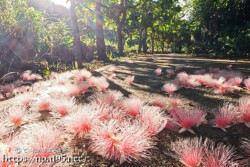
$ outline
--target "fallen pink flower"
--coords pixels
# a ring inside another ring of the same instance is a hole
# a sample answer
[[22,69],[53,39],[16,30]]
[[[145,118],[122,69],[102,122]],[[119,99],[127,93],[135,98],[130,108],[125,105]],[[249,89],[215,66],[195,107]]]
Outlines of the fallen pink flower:
[[22,105],[28,107],[30,105],[32,98],[33,97],[31,93],[23,93],[25,94],[21,94],[17,96],[16,97],[18,102]]
[[116,71],[116,67],[114,66],[112,66],[107,70],[113,73]]
[[229,70],[233,69],[232,68],[232,65],[228,65],[227,68]]
[[77,81],[85,80],[91,77],[92,74],[88,71],[85,69],[81,69],[83,70],[78,70],[73,72],[75,77]]
[[170,76],[174,74],[174,71],[170,69],[171,70],[166,70],[166,71],[168,74]]
[[156,74],[159,75],[162,73],[162,69],[161,68],[157,68],[155,71]]
[[97,110],[94,109],[93,106],[87,105],[89,106],[78,106],[77,111],[78,112],[73,113],[68,117],[66,118],[64,122],[65,122],[67,129],[74,132],[74,135],[78,135],[79,138],[85,137],[88,133],[94,126],[97,120]]
[[92,76],[92,77],[89,78],[88,82],[90,86],[96,86],[97,81],[98,83],[98,78]]
[[228,83],[229,84],[235,86],[239,86],[243,80],[243,78],[239,77],[236,77],[232,78],[227,81]]
[[140,112],[140,113],[138,117],[140,124],[141,128],[146,130],[144,131],[147,132],[149,136],[153,136],[157,134],[165,128],[168,120],[166,118],[164,114],[160,108],[156,107],[148,106],[144,106]]
[[150,137],[141,129],[135,124],[133,124],[126,122],[121,124],[115,120],[110,120],[112,121],[102,123],[94,128],[91,132],[90,139],[91,139],[90,150],[95,153],[104,157],[111,160],[119,160],[121,165],[124,161],[133,162],[138,162],[142,161],[146,159],[150,159],[150,154],[149,150],[154,148],[154,143]]
[[135,96],[131,96],[128,98],[123,100],[122,104],[122,108],[124,109],[127,114],[133,117],[136,117],[138,115],[144,104],[144,101],[143,101],[137,97]]
[[60,98],[53,98],[51,101],[51,107],[52,111],[56,112],[62,116],[68,115],[69,114],[76,110],[76,103],[75,98],[62,97]]
[[179,110],[176,111],[177,117],[178,115],[177,120],[181,128],[179,132],[180,133],[184,133],[182,132],[188,131],[194,134],[196,133],[190,128],[196,126],[198,127],[201,123],[206,122],[205,115],[206,117],[206,114],[201,108],[197,107],[193,110],[189,110],[184,108],[177,109]]
[[119,91],[110,91],[112,90],[108,91],[104,93],[96,93],[93,97],[92,95],[91,100],[95,103],[100,105],[104,104],[111,105],[115,103],[116,101],[120,100],[123,96],[123,94]]
[[226,128],[229,128],[236,120],[238,116],[237,113],[237,108],[232,104],[228,103],[224,103],[221,107],[220,106],[216,114],[215,115],[215,119],[213,121],[215,126],[213,126],[221,129],[226,132]]
[[166,99],[167,101],[166,97],[158,95],[154,95],[153,97],[152,95],[152,101],[151,102],[152,106],[163,108],[166,106]]
[[7,118],[8,116],[9,121],[15,125],[20,126],[21,126],[22,120],[23,122],[23,118],[25,115],[26,111],[26,107],[20,106],[13,106],[9,108],[6,111],[8,115]]
[[111,76],[112,79],[115,79],[116,75],[115,73],[112,73]]
[[246,79],[245,78],[244,83],[245,85],[247,90],[250,90],[250,78]]
[[177,85],[176,85],[172,83],[167,83],[163,86],[163,90],[168,93],[171,94],[175,91],[179,89],[178,88]]
[[239,109],[240,117],[245,124],[246,126],[250,128],[250,96],[244,96],[240,98],[239,101]]
[[173,153],[169,153],[170,155],[171,156],[182,163],[187,167],[198,167],[201,163],[204,156],[204,153],[202,145],[203,145],[202,140],[202,138],[195,137],[195,138],[180,139],[177,141],[171,143],[171,149]]
[[97,84],[96,84],[99,89],[103,91],[104,91],[108,88],[109,84],[106,78],[105,77],[101,77],[99,78],[98,79]]
[[128,76],[125,78],[125,82],[128,84],[132,84],[134,80],[135,76]]
[[86,82],[81,81],[77,83],[77,86],[78,88],[81,92],[82,93],[84,94],[88,89],[89,88],[89,84]]
[[204,157],[204,165],[208,167],[229,167],[238,166],[234,161],[234,157],[233,157],[235,153],[235,149],[233,147],[222,144],[223,143],[216,144],[212,141],[208,140],[204,145],[205,156]]

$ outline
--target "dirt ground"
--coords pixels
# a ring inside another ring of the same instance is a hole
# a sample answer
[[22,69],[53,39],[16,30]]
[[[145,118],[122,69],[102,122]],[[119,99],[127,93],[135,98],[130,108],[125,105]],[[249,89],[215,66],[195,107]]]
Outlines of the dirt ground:
[[[109,88],[113,90],[119,90],[126,96],[133,94],[149,102],[153,94],[160,94],[164,96],[167,96],[161,89],[165,82],[175,78],[176,74],[170,77],[166,74],[166,69],[173,69],[177,66],[186,65],[186,67],[181,71],[185,71],[189,74],[193,74],[194,70],[203,68],[207,70],[209,67],[225,69],[227,65],[232,64],[232,70],[244,73],[246,76],[250,76],[250,61],[221,60],[217,59],[218,60],[204,58],[192,57],[190,55],[178,54],[166,54],[160,55],[145,55],[120,61],[118,61],[114,64],[117,68],[116,73],[117,75],[115,79],[111,79],[110,74],[108,71],[109,65],[92,72],[94,76],[103,76],[107,77],[110,84]],[[209,125],[202,125],[198,128],[194,129],[196,136],[188,132],[180,134],[176,132],[165,129],[156,136],[156,149],[152,150],[153,155],[151,161],[138,164],[132,164],[124,163],[120,166],[119,162],[108,161],[99,156],[93,154],[89,151],[83,140],[79,145],[79,150],[76,145],[72,154],[84,156],[84,162],[80,164],[67,164],[67,166],[76,166],[93,167],[97,166],[106,167],[172,167],[184,166],[179,162],[178,162],[166,154],[168,151],[170,142],[179,138],[193,137],[198,136],[207,137],[217,142],[221,142],[235,146],[237,149],[237,153],[241,155],[242,153],[239,148],[240,140],[243,138],[250,138],[250,129],[242,124],[235,125],[228,129],[227,133],[217,128],[213,128]],[[250,95],[250,92],[245,89],[237,93],[229,93],[221,95],[215,94],[211,88],[200,87],[194,89],[186,88],[182,88],[175,92],[175,94],[179,95],[193,104],[198,104],[206,107],[207,111],[211,113],[220,105],[225,101],[236,103],[241,96]],[[135,77],[134,84],[130,85],[125,84],[124,79],[129,75],[134,75]],[[0,103],[0,109],[9,105],[13,99],[9,99]],[[163,74],[158,76],[153,72],[157,68],[163,68]]]
[[[247,76],[250,76],[250,62],[241,60],[237,61],[235,60],[213,59],[194,57],[182,54],[166,54],[160,55],[145,55],[138,57],[116,62],[117,71],[116,72],[117,75],[115,79],[110,79],[110,73],[106,70],[108,67],[101,68],[94,74],[97,76],[103,75],[109,78],[110,85],[109,89],[119,90],[126,96],[133,94],[149,102],[153,94],[160,94],[164,96],[167,96],[161,89],[165,82],[175,78],[176,74],[169,77],[166,72],[166,69],[173,69],[177,66],[179,67],[183,64],[187,65],[183,70],[189,74],[193,74],[194,70],[202,68],[208,70],[209,67],[225,69],[227,65],[232,64],[232,70],[234,71],[241,72]],[[182,166],[182,164],[176,161],[164,153],[168,150],[170,142],[180,137],[182,138],[200,136],[209,138],[217,142],[222,142],[226,144],[230,144],[236,147],[239,154],[242,152],[239,148],[240,140],[243,138],[250,138],[250,129],[242,124],[235,125],[228,129],[227,133],[217,128],[213,128],[209,125],[203,125],[195,129],[196,135],[194,135],[188,132],[181,134],[166,129],[156,136],[158,138],[157,149],[153,151],[154,153],[151,161],[143,164],[129,164],[125,163],[120,166],[124,167],[140,166],[161,167],[172,167]],[[234,103],[237,103],[239,98],[245,95],[250,95],[250,91],[245,90],[235,93],[228,93],[221,95],[214,93],[212,88],[199,87],[194,89],[186,88],[182,88],[175,92],[175,93],[194,104],[202,105],[206,108],[208,112],[212,112],[221,104],[226,101]],[[135,75],[134,85],[128,85],[124,84],[124,79],[129,75]],[[158,76],[153,72],[157,68],[163,68],[163,74]],[[111,162],[106,165],[109,166],[119,166],[116,162]]]

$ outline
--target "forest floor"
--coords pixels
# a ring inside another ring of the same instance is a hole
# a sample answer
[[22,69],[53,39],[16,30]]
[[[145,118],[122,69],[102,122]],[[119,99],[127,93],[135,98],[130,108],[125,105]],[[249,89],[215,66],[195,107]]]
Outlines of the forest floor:
[[[149,103],[153,94],[160,94],[164,96],[168,96],[161,90],[165,82],[172,80],[176,77],[176,73],[170,77],[166,74],[166,69],[175,69],[176,66],[179,67],[183,64],[187,65],[180,71],[184,71],[189,74],[193,74],[194,70],[200,69],[204,69],[208,70],[209,67],[225,69],[227,65],[232,64],[232,70],[243,73],[247,76],[250,76],[250,61],[241,60],[212,59],[197,57],[193,57],[189,55],[181,54],[161,54],[157,55],[145,55],[120,61],[115,64],[117,68],[116,73],[117,75],[115,79],[110,79],[110,73],[106,70],[108,66],[102,68],[93,74],[97,76],[103,75],[109,78],[110,87],[109,88],[113,90],[119,90],[126,96],[133,94],[143,99]],[[244,124],[237,124],[228,129],[227,133],[217,128],[212,128],[211,125],[202,125],[198,128],[194,129],[196,136],[188,132],[180,134],[176,132],[165,129],[159,134],[156,137],[158,138],[157,147],[150,162],[146,162],[142,165],[136,164],[128,164],[126,163],[120,166],[126,167],[131,166],[144,166],[171,167],[182,166],[182,163],[177,162],[166,154],[169,146],[170,142],[180,137],[182,138],[200,136],[209,138],[215,141],[220,142],[238,147],[242,138],[250,138],[250,130]],[[235,103],[237,103],[239,98],[245,95],[250,95],[250,92],[245,89],[237,93],[215,94],[212,88],[200,87],[191,89],[189,88],[182,88],[175,92],[175,94],[179,95],[193,104],[203,105],[207,109],[208,113],[212,113],[220,105],[225,101]],[[129,85],[125,84],[124,79],[129,75],[135,75],[134,85]],[[154,71],[156,68],[162,68],[163,74],[157,76]],[[119,163],[110,163],[106,166],[119,166]]]
[[[166,74],[166,69],[174,69],[184,64],[186,66],[180,71],[184,71],[189,74],[193,74],[194,70],[205,68],[207,71],[209,67],[225,69],[227,65],[232,64],[232,70],[235,71],[240,72],[248,76],[250,75],[250,62],[241,60],[238,61],[234,60],[211,59],[195,57],[189,55],[179,54],[161,54],[157,55],[144,55],[133,58],[129,58],[125,60],[118,61],[114,64],[116,67],[116,78],[112,80],[108,71],[109,66],[105,66],[91,73],[95,76],[104,76],[108,78],[109,84],[109,89],[114,90],[119,90],[126,96],[133,94],[150,103],[153,95],[158,94],[164,96],[168,96],[161,90],[165,82],[172,80],[176,77],[176,73],[170,77]],[[120,165],[119,162],[106,160],[100,156],[95,155],[86,149],[82,150],[74,148],[74,153],[81,152],[80,154],[84,157],[84,162],[80,164],[72,164],[72,166],[76,166],[93,167],[97,166],[124,167],[138,167],[142,166],[159,167],[173,167],[184,166],[179,162],[178,162],[166,154],[168,152],[170,143],[178,138],[182,138],[200,136],[209,138],[217,142],[222,142],[229,145],[232,145],[238,148],[242,138],[250,138],[250,129],[241,123],[228,128],[226,133],[225,132],[208,124],[206,125],[202,125],[198,128],[194,128],[196,135],[186,132],[179,134],[178,132],[165,129],[158,134],[155,138],[157,142],[156,149],[152,150],[152,160],[138,164],[132,164],[124,163]],[[211,88],[202,87],[192,88],[182,88],[174,93],[189,101],[191,105],[197,104],[205,107],[208,112],[208,120],[211,120],[211,114],[220,105],[225,101],[237,103],[239,98],[245,95],[250,95],[250,92],[245,89],[237,93],[215,94]],[[8,105],[12,105],[15,98],[0,102],[0,110]],[[135,77],[134,83],[130,85],[125,84],[124,79],[129,75],[134,75]],[[163,74],[157,76],[154,71],[158,68],[163,68]],[[240,148],[236,151],[241,155]],[[85,143],[79,143],[82,147]]]

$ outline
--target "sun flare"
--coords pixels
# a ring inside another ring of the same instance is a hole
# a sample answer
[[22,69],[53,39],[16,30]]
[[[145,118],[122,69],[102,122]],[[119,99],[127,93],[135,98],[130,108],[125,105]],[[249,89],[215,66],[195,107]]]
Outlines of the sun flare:
[[70,7],[70,2],[67,2],[67,0],[51,0],[51,2],[55,3],[55,4],[64,6],[68,8]]

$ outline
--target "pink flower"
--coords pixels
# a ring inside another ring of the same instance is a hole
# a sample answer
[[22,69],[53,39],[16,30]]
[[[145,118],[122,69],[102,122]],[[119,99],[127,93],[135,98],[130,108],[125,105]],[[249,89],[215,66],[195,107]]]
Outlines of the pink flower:
[[182,87],[186,86],[187,82],[188,78],[189,80],[189,75],[185,72],[180,72],[182,73],[178,73],[177,76],[177,77],[181,83],[181,86],[184,86]]
[[107,70],[113,73],[116,71],[116,67],[114,66],[109,66],[111,67]]
[[247,79],[246,80],[245,78],[244,83],[246,87],[246,89],[250,90],[250,78]]
[[204,111],[201,108],[197,107],[193,110],[190,110],[182,108],[176,111],[177,117],[178,115],[177,120],[181,128],[179,132],[180,133],[184,133],[182,132],[188,131],[194,134],[194,132],[191,128],[195,126],[199,126],[201,123],[205,121],[205,117],[206,115]]
[[243,79],[244,78],[239,77],[236,77],[232,78],[228,80],[228,84],[235,86],[239,86],[241,83]]
[[98,81],[98,78],[92,76],[92,77],[89,78],[88,82],[90,86],[95,86]]
[[[45,123],[35,123],[28,125],[26,128],[26,130],[22,131],[20,135],[19,135],[23,142],[22,146],[26,148],[31,151],[32,150],[30,154],[31,157],[41,157],[39,158],[46,157],[52,157],[50,156],[57,154],[53,151],[48,150],[51,149],[56,148],[60,148],[60,146],[62,141],[60,138],[62,135],[62,130],[57,128],[54,128],[51,124]],[[38,150],[44,150],[42,151],[36,151]]]
[[74,110],[75,112],[76,107],[76,103],[75,98],[61,97],[59,98],[53,98],[51,101],[51,107],[52,111],[56,112],[62,116],[68,115],[68,114],[73,112]]
[[20,106],[13,106],[9,108],[5,111],[7,112],[9,121],[15,125],[20,126],[21,126],[21,124],[23,120],[23,118],[26,113],[26,107]]
[[[82,88],[77,85],[74,85],[70,84],[65,87],[66,89],[66,95],[70,97],[74,97],[72,96],[76,97],[79,96],[83,89],[84,88]],[[82,86],[84,86],[83,84]]]
[[120,152],[117,147],[116,144],[120,143],[120,142],[123,137],[123,135],[120,130],[121,127],[120,127],[118,122],[114,120],[112,120],[108,122],[101,122],[100,125],[94,127],[92,131],[91,130],[90,139],[91,139],[90,144],[90,149],[92,152],[102,156],[105,158],[110,159],[118,160],[120,157]]
[[167,83],[163,86],[163,90],[168,93],[171,94],[179,88],[176,87],[178,86],[172,83]]
[[154,95],[152,98],[153,100],[151,102],[152,106],[163,108],[166,106],[166,101],[167,99],[163,96],[158,95]]
[[169,77],[170,76],[174,74],[174,71],[170,69],[165,71],[168,73]]
[[116,75],[115,73],[112,73],[111,76],[112,79],[115,79]]
[[127,122],[121,124],[115,120],[110,120],[112,121],[102,123],[94,128],[91,132],[90,139],[91,139],[90,146],[90,150],[95,153],[104,157],[111,160],[119,160],[120,164],[126,161],[131,162],[138,162],[142,161],[146,159],[150,159],[150,154],[149,149],[153,149],[154,143],[150,137],[141,129],[136,124],[132,124]]
[[164,129],[167,123],[167,120],[164,114],[160,108],[156,107],[148,106],[144,106],[141,111],[138,117],[140,124],[141,128],[144,129],[145,129],[145,131],[149,136],[153,136],[157,134]]
[[233,69],[232,68],[232,65],[228,65],[227,68],[229,70]]
[[79,106],[79,108],[77,108],[77,112],[73,113],[68,117],[65,120],[65,122],[67,129],[74,132],[74,134],[81,138],[88,134],[88,133],[94,126],[97,120],[97,112],[93,107],[93,106],[88,105],[90,106]]
[[215,115],[214,123],[215,125],[214,127],[222,128],[221,129],[226,132],[226,129],[224,128],[229,128],[231,125],[237,118],[237,114],[236,110],[237,108],[232,104],[228,103],[224,103],[223,106],[221,106],[218,110],[218,111]]
[[138,115],[144,104],[144,101],[143,101],[137,97],[135,96],[130,96],[129,98],[125,99],[122,103],[122,107],[128,115],[133,116],[131,117],[136,117]]
[[101,105],[104,104],[111,105],[118,101],[118,100],[122,98],[123,94],[119,91],[108,91],[104,93],[96,93],[91,99],[96,103]]
[[144,161],[148,159],[151,159],[151,154],[149,151],[149,149],[153,149],[154,143],[150,137],[139,127],[138,127],[135,125],[130,125],[130,127],[124,129],[123,137],[119,144],[115,144],[118,149],[120,153],[120,164],[126,161],[129,162],[139,162]]
[[186,81],[188,87],[192,88],[202,85],[200,83],[193,78],[191,78]]
[[204,153],[202,145],[202,138],[200,138],[196,137],[192,139],[190,138],[184,139],[180,139],[177,141],[171,143],[171,149],[173,153],[171,154],[170,155],[177,160],[178,160],[186,166],[189,167],[197,167],[201,164]]
[[161,68],[157,68],[155,71],[156,74],[159,75],[162,73],[162,69]]
[[244,96],[240,98],[239,101],[239,108],[240,116],[242,120],[245,124],[246,126],[250,128],[250,96]]
[[34,99],[34,100],[31,105],[33,106],[31,107],[35,110],[40,111],[50,111],[51,99],[49,96],[44,96],[46,95],[42,96],[41,96],[36,99]]
[[215,145],[216,144],[212,141],[208,140],[204,145],[205,156],[204,157],[204,162],[203,162],[205,166],[210,167],[231,167],[237,164],[234,161],[233,163],[234,158],[233,157],[235,153],[235,151],[233,147],[224,145],[225,144],[220,143]]
[[98,77],[97,86],[100,90],[104,91],[108,88],[109,84],[106,78],[104,77],[100,77],[99,79]]
[[19,101],[21,105],[28,107],[30,105],[32,98],[32,94],[30,93],[23,93],[25,94],[21,94],[17,96],[16,96],[18,103]]
[[78,82],[77,85],[78,88],[81,92],[82,93],[84,94],[88,89],[89,88],[89,84],[86,82],[80,81],[82,82]]
[[73,72],[76,80],[78,81],[82,80],[86,80],[91,77],[91,73],[85,69],[81,69],[83,70],[78,70]]
[[135,76],[128,76],[125,78],[125,82],[128,84],[132,84],[134,80]]

